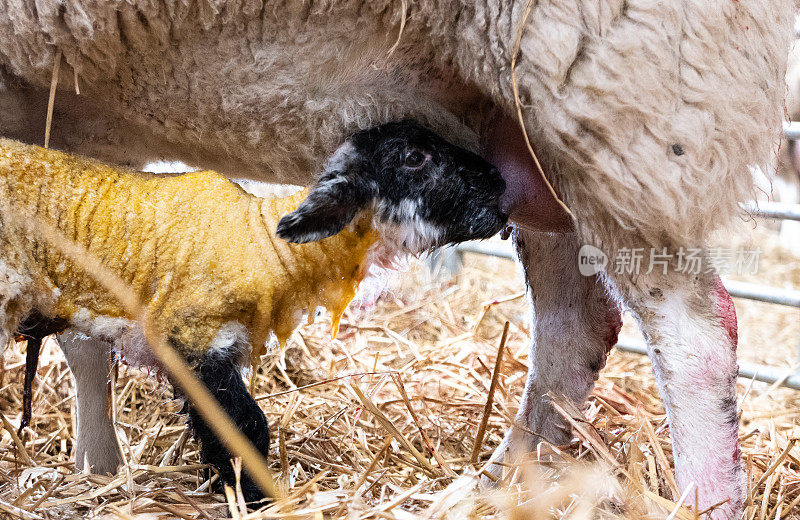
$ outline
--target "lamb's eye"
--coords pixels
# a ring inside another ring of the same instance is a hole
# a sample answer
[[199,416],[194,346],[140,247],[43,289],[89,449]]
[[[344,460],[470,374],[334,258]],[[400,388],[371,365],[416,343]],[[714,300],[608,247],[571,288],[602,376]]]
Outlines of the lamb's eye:
[[427,159],[427,156],[419,150],[409,150],[406,154],[404,162],[404,166],[411,168],[419,168],[424,165]]

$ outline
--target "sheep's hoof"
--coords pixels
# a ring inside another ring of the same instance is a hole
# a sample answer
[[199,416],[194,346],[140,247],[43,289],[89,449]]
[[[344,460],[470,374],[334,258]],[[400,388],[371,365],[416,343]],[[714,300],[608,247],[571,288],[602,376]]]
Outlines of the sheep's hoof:
[[[481,476],[479,485],[481,491],[486,491],[494,489],[498,487],[502,480],[504,467],[502,464],[494,463],[489,465]],[[497,452],[492,456],[497,455]]]

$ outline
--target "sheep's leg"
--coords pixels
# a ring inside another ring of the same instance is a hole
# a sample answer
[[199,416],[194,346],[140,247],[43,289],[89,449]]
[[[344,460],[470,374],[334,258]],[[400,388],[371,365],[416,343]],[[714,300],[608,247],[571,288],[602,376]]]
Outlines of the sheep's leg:
[[23,411],[19,431],[20,435],[24,428],[30,424],[32,409],[32,385],[37,371],[40,348],[44,339],[48,336],[64,329],[66,322],[61,319],[49,319],[34,310],[19,326],[17,333],[27,340],[26,353],[26,363],[23,387]]
[[[736,382],[738,369],[736,357],[737,337],[737,322],[733,303],[717,274],[692,276],[672,271],[664,275],[640,275],[634,279],[616,279],[615,283],[623,300],[636,316],[647,342],[648,350],[667,413],[673,447],[677,483],[682,493],[690,485],[696,485],[700,510],[727,501],[710,516],[715,519],[737,519],[741,517],[746,487],[746,481],[741,460],[738,437]],[[695,492],[692,488],[688,502],[694,502]]]
[[[556,234],[520,232],[517,238],[517,244],[531,296],[534,320],[529,373],[522,401],[515,422],[523,428],[512,426],[493,456],[493,460],[513,463],[518,456],[533,450],[541,439],[557,445],[569,443],[571,436],[570,429],[561,416],[557,414],[546,398],[548,391],[563,395],[580,405],[586,400],[600,369],[604,366],[608,351],[616,342],[621,322],[619,308],[609,298],[604,285],[594,276],[582,276],[578,269],[578,256],[579,244],[574,233]],[[498,476],[502,473],[503,465],[490,466],[489,471]]]
[[32,400],[33,396],[32,385],[37,371],[40,348],[42,342],[42,338],[35,337],[27,339],[26,352],[26,361],[23,388],[22,416],[17,435],[21,435],[24,428],[30,424],[32,413]]
[[74,377],[76,386],[77,439],[75,451],[75,466],[77,471],[90,471],[94,473],[115,473],[123,461],[120,447],[109,412],[110,406],[107,386],[109,373],[108,358],[111,346],[108,342],[88,337],[82,333],[68,331],[58,336],[59,343]]
[[[247,389],[242,379],[241,366],[233,357],[223,351],[208,353],[201,362],[198,371],[200,378],[233,421],[261,453],[267,456],[269,445],[269,427],[266,417]],[[200,446],[202,460],[214,466],[219,472],[223,481],[234,487],[236,480],[231,461],[232,456],[223,443],[211,430],[191,403],[187,403],[190,420],[190,426]],[[243,471],[240,481],[243,495],[248,503],[257,502],[265,497],[253,480]]]

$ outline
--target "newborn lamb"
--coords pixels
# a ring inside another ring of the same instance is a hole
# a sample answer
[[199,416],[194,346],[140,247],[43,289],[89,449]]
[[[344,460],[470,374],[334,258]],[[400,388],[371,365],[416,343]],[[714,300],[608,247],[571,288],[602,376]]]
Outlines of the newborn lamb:
[[[413,122],[403,121],[361,131],[349,138],[331,157],[314,188],[286,198],[257,198],[212,170],[176,175],[153,175],[105,165],[87,159],[8,140],[0,141],[0,247],[0,344],[5,344],[17,331],[29,340],[29,362],[45,335],[70,329],[59,338],[76,379],[78,420],[76,468],[104,472],[115,471],[122,459],[106,409],[107,353],[112,349],[120,360],[135,367],[159,367],[134,318],[85,269],[21,225],[19,219],[40,219],[83,247],[128,284],[147,309],[157,329],[186,360],[248,438],[266,455],[269,444],[267,419],[245,387],[241,372],[250,359],[262,354],[272,333],[282,345],[305,314],[322,305],[332,311],[333,329],[371,265],[389,265],[398,254],[415,254],[448,244],[491,237],[507,223],[497,201],[506,187],[497,170],[478,156],[453,145]],[[200,444],[202,459],[216,467],[226,483],[235,481],[229,453],[188,402],[189,423]],[[248,503],[263,497],[253,481],[244,473],[241,484]]]

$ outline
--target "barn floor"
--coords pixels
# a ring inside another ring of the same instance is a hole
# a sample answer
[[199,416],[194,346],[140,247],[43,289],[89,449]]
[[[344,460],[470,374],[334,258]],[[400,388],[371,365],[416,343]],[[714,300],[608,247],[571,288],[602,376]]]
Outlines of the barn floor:
[[[74,439],[72,380],[61,353],[52,341],[42,351],[34,405],[34,423],[21,440],[13,438],[20,416],[24,353],[22,344],[6,349],[0,380],[0,409],[4,424],[0,445],[0,518],[170,518],[393,518],[397,519],[532,518],[663,518],[673,510],[676,518],[694,519],[696,512],[678,507],[665,416],[646,357],[613,351],[583,414],[578,442],[569,447],[546,448],[516,473],[510,486],[478,494],[475,475],[481,465],[468,462],[483,412],[504,322],[511,322],[504,363],[479,460],[485,461],[514,416],[527,371],[527,310],[520,273],[510,261],[467,255],[465,268],[455,279],[432,279],[422,267],[400,276],[373,309],[350,309],[337,340],[330,342],[327,318],[296,332],[285,354],[285,368],[278,355],[266,358],[256,381],[256,394],[272,425],[271,466],[285,497],[257,514],[240,511],[235,496],[211,495],[204,468],[198,464],[197,446],[184,433],[183,420],[169,390],[136,372],[120,369],[114,392],[120,436],[129,465],[116,476],[73,475],[71,457]],[[751,488],[747,519],[800,519],[800,402],[799,392],[740,379],[741,439]],[[742,359],[796,368],[800,315],[797,310],[738,300]],[[800,289],[800,260],[778,247],[769,225],[760,225],[755,235],[764,252],[759,282]],[[623,334],[636,334],[629,317]]]

